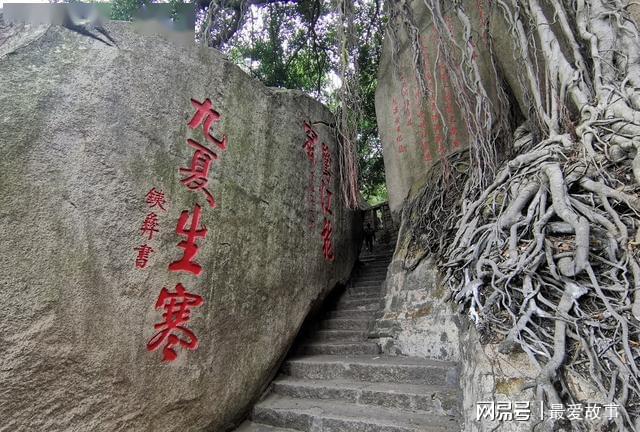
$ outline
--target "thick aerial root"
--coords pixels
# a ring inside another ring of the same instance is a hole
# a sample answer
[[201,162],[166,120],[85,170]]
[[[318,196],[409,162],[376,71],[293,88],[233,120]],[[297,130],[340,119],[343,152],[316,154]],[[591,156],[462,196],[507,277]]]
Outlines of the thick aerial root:
[[[511,39],[518,92],[530,106],[526,121],[509,137],[515,157],[500,166],[495,146],[506,108],[504,103],[490,104],[473,48],[473,27],[461,1],[447,3],[448,19],[438,0],[423,0],[438,38],[435,50],[448,69],[458,106],[464,117],[470,142],[468,178],[463,188],[459,182],[465,178],[433,180],[404,212],[414,225],[412,241],[437,254],[453,299],[475,322],[482,341],[499,343],[502,353],[521,348],[541,371],[534,383],[540,396],[550,403],[579,403],[567,382],[567,369],[591,382],[601,391],[603,400],[619,404],[621,415],[614,422],[618,430],[640,432],[640,174],[640,36],[623,0],[495,0],[493,14],[501,19]],[[406,2],[401,2],[403,21],[416,51],[417,31]],[[495,59],[490,57],[494,81],[500,87]],[[416,74],[421,72],[421,60],[414,58]],[[459,31],[452,31],[450,24],[455,17]],[[437,82],[431,92],[438,97]]]
[[[560,379],[563,368],[568,367],[596,384],[610,400],[621,405],[623,413],[620,428],[630,428],[640,414],[640,370],[640,324],[638,320],[638,290],[640,279],[637,246],[633,240],[638,234],[638,199],[631,189],[614,188],[609,185],[608,174],[592,174],[585,162],[575,156],[581,152],[580,142],[567,149],[558,138],[524,153],[505,165],[489,188],[472,201],[465,204],[451,248],[446,251],[443,264],[456,301],[467,310],[482,332],[481,339],[500,343],[502,353],[521,348],[541,370],[536,382],[548,403],[560,403],[562,395],[570,394],[569,388]],[[605,172],[631,169],[631,161],[627,159],[606,167]]]

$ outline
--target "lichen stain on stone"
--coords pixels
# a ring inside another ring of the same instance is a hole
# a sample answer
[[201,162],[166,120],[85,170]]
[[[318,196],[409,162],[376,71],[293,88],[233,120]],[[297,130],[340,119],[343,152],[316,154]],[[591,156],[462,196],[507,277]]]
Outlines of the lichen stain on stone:
[[428,304],[428,305],[412,311],[407,312],[408,317],[414,319],[427,316],[431,314],[433,309],[431,304]]
[[433,291],[433,297],[437,299],[444,299],[446,292],[442,284],[441,283],[437,283],[435,284],[435,288]]
[[524,379],[520,378],[498,378],[495,385],[496,393],[498,393],[509,396],[520,392],[524,383]]

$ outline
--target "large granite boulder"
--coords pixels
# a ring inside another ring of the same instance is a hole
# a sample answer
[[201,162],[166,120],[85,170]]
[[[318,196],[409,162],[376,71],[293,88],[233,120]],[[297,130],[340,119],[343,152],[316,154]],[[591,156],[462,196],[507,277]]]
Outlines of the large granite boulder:
[[[413,13],[416,27],[419,33],[419,47],[423,61],[421,78],[429,90],[427,96],[422,93],[415,71],[415,53],[410,37],[403,26],[396,27],[395,37],[386,34],[378,73],[378,86],[376,92],[376,114],[383,151],[390,209],[398,220],[405,202],[419,195],[429,180],[429,171],[443,157],[461,153],[469,148],[469,137],[461,106],[457,104],[456,89],[453,83],[455,73],[443,59],[442,40],[448,40],[450,33],[461,45],[465,39],[464,30],[450,5],[444,5],[443,14],[447,29],[442,31],[433,26],[431,14],[422,0],[406,0]],[[474,43],[472,48],[478,69],[470,79],[479,81],[486,92],[495,118],[499,98],[497,93],[496,72],[492,64],[489,39],[491,34],[493,57],[498,63],[500,79],[507,81],[521,109],[526,112],[528,106],[519,89],[518,71],[514,64],[512,43],[498,6],[487,0],[464,0],[462,4],[467,15]],[[452,52],[453,63],[458,64],[460,60],[458,52]]]
[[[231,426],[260,394],[280,363],[310,308],[336,284],[347,279],[356,256],[351,232],[355,218],[340,199],[336,147],[329,110],[300,93],[268,89],[213,50],[175,46],[159,37],[143,36],[123,22],[106,26],[118,46],[111,46],[61,27],[7,25],[0,21],[0,295],[4,309],[0,319],[0,431],[223,431]],[[314,164],[303,145],[314,144]],[[334,191],[330,205],[320,190]]]

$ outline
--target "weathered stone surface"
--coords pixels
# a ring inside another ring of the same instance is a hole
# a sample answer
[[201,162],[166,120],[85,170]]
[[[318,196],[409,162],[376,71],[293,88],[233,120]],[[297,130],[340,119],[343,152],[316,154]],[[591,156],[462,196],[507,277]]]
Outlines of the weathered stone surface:
[[[508,355],[500,354],[496,345],[481,345],[474,327],[467,319],[457,313],[454,305],[447,301],[447,292],[440,279],[439,273],[431,257],[427,253],[417,254],[421,259],[415,258],[415,250],[410,255],[407,250],[410,233],[410,221],[403,220],[396,251],[385,282],[385,311],[375,323],[374,328],[385,353],[407,355],[458,362],[460,369],[459,381],[462,398],[462,414],[465,432],[482,432],[496,430],[507,432],[529,431],[540,417],[537,403],[532,390],[523,390],[523,386],[536,376],[537,372],[524,353],[519,353]],[[476,420],[478,402],[529,402],[532,408],[531,421],[492,422],[487,418]]]
[[[333,196],[333,246],[337,255],[334,263],[323,260],[320,204],[317,198],[315,230],[308,229],[307,185],[311,167],[302,146],[305,141],[304,121],[332,123],[333,119],[325,107],[298,93],[268,89],[252,79],[214,50],[177,48],[161,39],[141,35],[122,22],[106,27],[119,44],[114,48],[59,27],[12,27],[0,24],[0,208],[0,296],[4,307],[0,322],[0,431],[222,431],[246,409],[272,376],[313,302],[348,276],[356,255],[350,238],[354,216],[346,210],[337,192]],[[178,360],[163,364],[161,351],[147,352],[146,345],[163,316],[154,307],[162,286],[173,292],[177,282],[204,298],[204,305],[193,309],[189,326],[201,341],[197,351],[178,350]],[[186,126],[195,112],[189,100],[210,98],[223,120],[213,131],[228,135],[228,147],[212,165],[209,186],[219,206],[211,210],[202,194],[185,189],[179,168],[190,166],[194,150],[185,143],[188,137],[213,146],[204,139],[201,128],[192,131]],[[167,265],[183,256],[175,226],[183,209],[192,213],[196,202],[202,206],[202,224],[209,230],[206,239],[197,239],[202,276],[167,271]],[[142,238],[140,227],[149,210],[144,195],[153,187],[167,193],[167,212],[158,211],[160,232],[151,240]],[[319,123],[314,126],[334,157],[332,189],[338,190],[336,146],[330,128]],[[135,248],[146,241],[155,250],[146,269],[134,269]],[[320,184],[321,155],[319,144],[316,150],[315,188]]]
[[[386,37],[378,77],[379,85],[376,94],[376,111],[383,148],[390,206],[396,218],[403,217],[396,250],[384,284],[385,309],[373,325],[385,352],[458,361],[461,367],[460,383],[464,401],[462,413],[466,431],[528,431],[540,420],[539,401],[531,389],[525,390],[524,386],[535,379],[539,372],[524,353],[500,354],[497,346],[480,344],[476,330],[447,300],[447,288],[441,284],[438,271],[427,249],[420,246],[420,234],[407,212],[402,213],[424,190],[435,162],[443,155],[450,155],[469,146],[469,139],[457,105],[451,110],[446,89],[451,88],[445,64],[434,60],[439,50],[429,12],[421,0],[409,1],[427,58],[425,79],[435,97],[434,101],[422,98],[413,79],[412,54],[406,33],[399,32],[397,56],[392,57],[390,37]],[[496,75],[504,82],[513,110],[527,113],[529,109],[514,53],[514,42],[508,31],[499,5],[485,0],[463,0],[462,5],[470,20],[472,40],[483,86],[494,105],[496,100]],[[529,402],[533,408],[531,421],[496,422],[486,419],[476,420],[476,404],[481,401]],[[444,2],[443,7],[445,22],[460,45],[467,43],[462,35],[459,20]],[[584,395],[583,403],[598,402],[592,386],[569,375],[568,382],[577,389],[576,394]],[[497,74],[492,71],[486,35],[490,33]],[[438,127],[449,130],[438,145]],[[420,123],[420,112],[426,119],[424,128]],[[480,23],[484,20],[489,22],[488,30]]]
[[[460,342],[461,370],[460,381],[463,398],[463,406],[462,411],[465,418],[465,432],[487,432],[491,431],[510,432],[520,432],[531,431],[534,425],[540,421],[539,403],[532,388],[524,389],[524,383],[528,384],[537,375],[537,371],[524,353],[518,353],[507,355],[499,353],[497,345],[480,345],[477,333],[472,324],[467,328],[464,324],[460,334]],[[483,402],[512,404],[517,403],[529,403],[531,414],[529,420],[511,421],[498,421],[490,415],[478,417],[478,403],[481,407]]]
[[[430,98],[423,97],[411,65],[414,55],[404,29],[397,29],[398,56],[392,56],[392,42],[390,37],[385,37],[383,52],[378,72],[378,87],[376,91],[376,112],[380,136],[383,146],[386,180],[391,211],[397,219],[406,199],[414,196],[426,185],[429,169],[442,157],[468,148],[467,130],[456,101],[450,76],[438,47],[438,32],[433,28],[431,16],[421,0],[414,0],[410,2],[419,31],[425,70],[423,78],[430,90]],[[495,85],[491,80],[492,75],[486,38],[479,37],[475,45],[479,71],[491,98],[495,99]],[[474,31],[474,35],[483,35],[479,19],[491,12],[486,0],[465,0],[464,5]],[[456,37],[461,36],[462,28],[448,5],[443,9],[448,26]]]
[[437,272],[432,261],[426,258],[412,273],[401,269],[402,256],[399,256],[390,270],[386,284],[387,288],[384,313],[376,323],[376,333],[381,336],[380,341],[383,345],[385,352],[447,360],[457,361],[459,357],[458,336],[458,315],[445,298],[446,292],[437,280]]

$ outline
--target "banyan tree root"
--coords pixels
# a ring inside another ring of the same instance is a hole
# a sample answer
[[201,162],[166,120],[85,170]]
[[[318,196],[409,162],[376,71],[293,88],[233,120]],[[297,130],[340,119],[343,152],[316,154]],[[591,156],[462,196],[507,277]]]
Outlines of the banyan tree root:
[[[459,106],[465,114],[471,140],[471,174],[461,198],[455,225],[448,241],[440,241],[441,264],[454,299],[475,323],[485,341],[500,342],[501,352],[522,349],[541,372],[533,384],[547,403],[580,403],[566,380],[567,369],[596,385],[602,395],[602,400],[619,405],[619,415],[605,429],[640,432],[640,163],[640,39],[637,26],[628,13],[628,3],[621,0],[496,0],[491,4],[509,28],[521,92],[532,107],[527,120],[513,133],[513,147],[517,154],[494,173],[482,171],[479,156],[491,154],[485,149],[492,141],[480,131],[489,119],[486,92],[476,74],[475,58],[467,53],[470,40],[457,40],[444,24],[445,20],[436,0],[423,0],[442,36],[439,47],[447,64],[459,60],[461,74],[452,78]],[[468,28],[468,18],[461,2],[454,2],[453,13],[462,28]],[[435,196],[423,203],[425,209],[433,207]]]

